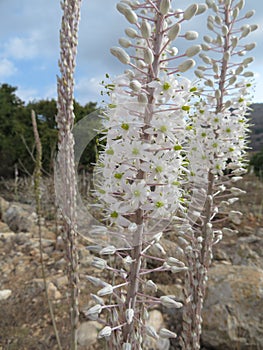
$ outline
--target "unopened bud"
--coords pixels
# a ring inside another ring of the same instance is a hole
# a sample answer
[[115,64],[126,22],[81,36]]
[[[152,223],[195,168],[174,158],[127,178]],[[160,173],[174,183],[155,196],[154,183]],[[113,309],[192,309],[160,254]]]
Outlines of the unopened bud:
[[198,9],[196,13],[196,15],[199,15],[205,12],[208,8],[209,7],[205,4],[201,3],[202,4],[198,4]]
[[145,20],[143,20],[141,26],[141,33],[143,38],[148,39],[151,35],[151,26],[149,22]]
[[98,337],[99,339],[103,338],[107,337],[106,338],[111,336],[111,331],[112,333],[111,327],[107,326],[106,326],[99,332]]
[[170,6],[170,0],[161,0],[160,7],[160,11],[163,16],[164,16],[169,12]]
[[145,288],[148,290],[155,292],[156,292],[158,288],[157,289],[157,285],[151,280],[148,280],[145,284]]
[[179,65],[178,67],[178,71],[183,72],[185,72],[195,66],[195,61],[191,59],[187,60]]
[[134,315],[134,310],[130,308],[129,308],[125,311],[125,315],[127,323],[130,324],[132,323]]
[[205,51],[209,51],[211,47],[209,45],[205,44],[201,44],[202,50]]
[[107,266],[107,262],[103,259],[96,257],[94,257],[91,263],[92,264],[90,265],[94,267],[102,270],[106,268]]
[[227,35],[229,31],[228,26],[224,25],[222,27],[222,33],[225,37]]
[[130,83],[130,87],[133,91],[137,92],[141,90],[141,83],[137,80],[132,80]]
[[97,292],[98,296],[103,296],[107,295],[112,294],[113,290],[113,287],[110,285],[109,285],[105,286],[105,287],[101,289]]
[[187,55],[185,56],[191,57],[195,56],[197,54],[201,51],[201,46],[199,45],[193,45],[193,46],[187,49],[185,53]]
[[251,10],[247,12],[244,17],[247,19],[251,18],[253,15],[254,17],[255,11],[256,10]]
[[131,10],[130,6],[128,4],[121,2],[117,4],[116,7],[119,12],[124,15],[125,15],[125,14],[127,10]]
[[240,9],[238,10],[242,10],[245,4],[245,0],[240,0],[237,5],[237,7]]
[[245,67],[246,66],[254,61],[254,58],[253,57],[249,57],[245,59],[244,60],[242,63]]
[[185,20],[189,20],[196,15],[196,14],[198,10],[198,6],[197,4],[193,4],[189,6],[184,12],[183,17]]
[[161,304],[166,307],[169,308],[180,308],[184,305],[182,303],[178,302],[177,302],[171,298],[167,296],[164,296],[160,297]]
[[110,50],[113,55],[118,58],[120,62],[124,64],[129,64],[130,62],[130,57],[122,48],[116,47],[112,47]]
[[258,29],[258,25],[256,24],[254,24],[250,26],[251,32],[257,30]]
[[132,28],[129,28],[125,29],[125,32],[127,36],[131,38],[135,38],[138,37],[138,34],[136,30]]
[[200,70],[197,70],[194,72],[197,77],[201,79],[202,78],[204,77],[204,73]]
[[209,36],[208,37],[207,35],[203,37],[204,41],[208,43],[212,43],[213,39]]
[[177,23],[173,25],[168,32],[168,34],[167,35],[169,40],[172,41],[176,39],[180,32],[181,28],[181,27],[179,23]]
[[234,7],[233,14],[233,19],[236,19],[238,17],[239,13],[239,9],[237,6],[235,9]]
[[122,47],[127,48],[131,46],[131,42],[125,38],[120,38],[119,41],[119,43]]
[[245,68],[241,65],[235,70],[235,74],[238,75],[242,73],[244,69]]
[[228,51],[226,51],[223,56],[223,57],[225,61],[229,61],[229,60],[231,56],[230,52]]
[[245,49],[246,51],[250,51],[254,49],[256,47],[256,43],[253,43],[245,45]]
[[131,10],[126,10],[125,17],[131,24],[136,24],[138,22],[138,18],[136,14],[133,10],[129,9]]
[[144,51],[144,59],[145,63],[150,64],[152,64],[154,60],[154,56],[152,50],[150,48],[146,48]]
[[100,255],[111,255],[115,254],[116,250],[117,249],[113,246],[112,245],[108,246],[104,248],[100,251]]
[[246,37],[251,31],[251,29],[249,25],[245,25],[247,26],[243,26],[242,29],[242,33],[240,37],[240,39]]
[[229,80],[229,85],[232,85],[236,82],[237,78],[234,74]]
[[176,338],[177,336],[177,334],[165,328],[162,328],[159,332],[159,336],[162,338],[168,339],[169,338]]
[[157,340],[158,338],[159,340],[159,337],[157,333],[153,327],[151,326],[146,326],[146,331],[147,335]]
[[242,74],[244,75],[242,76],[247,77],[253,77],[254,75],[254,73],[250,71],[248,71]]
[[187,31],[185,34],[185,39],[188,40],[196,40],[198,37],[198,32],[194,31]]
[[148,101],[147,95],[144,93],[140,93],[138,96],[138,102],[144,104],[146,104]]

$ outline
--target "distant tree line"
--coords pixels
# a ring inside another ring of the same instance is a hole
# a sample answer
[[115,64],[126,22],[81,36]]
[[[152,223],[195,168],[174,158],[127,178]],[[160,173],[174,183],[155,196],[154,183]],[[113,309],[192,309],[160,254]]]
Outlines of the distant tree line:
[[[33,109],[37,116],[38,127],[43,149],[43,170],[47,173],[52,173],[57,144],[57,133],[55,117],[57,112],[56,101],[52,99],[33,101],[26,104],[16,94],[17,88],[6,84],[0,84],[0,177],[7,178],[13,177],[16,167],[21,175],[32,174],[34,166],[35,143],[33,133],[31,119],[31,110]],[[90,164],[96,160],[96,145],[97,141],[95,137],[88,145],[81,158],[81,166],[87,170]],[[74,105],[75,118],[77,123],[81,119],[97,109],[96,103],[90,102],[82,106],[75,100]]]

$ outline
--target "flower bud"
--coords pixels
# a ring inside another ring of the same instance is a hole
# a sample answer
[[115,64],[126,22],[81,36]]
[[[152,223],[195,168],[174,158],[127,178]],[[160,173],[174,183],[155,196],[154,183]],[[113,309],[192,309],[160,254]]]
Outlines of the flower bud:
[[154,60],[154,56],[152,50],[150,48],[146,48],[144,51],[144,59],[145,63],[150,64],[152,64]]
[[127,48],[131,46],[131,42],[125,38],[120,38],[119,41],[119,43],[122,47]]
[[125,32],[127,36],[131,38],[135,38],[138,37],[138,34],[136,30],[132,28],[129,28],[125,29]]
[[188,267],[184,266],[185,267],[172,266],[170,269],[171,272],[173,273],[177,273],[188,270]]
[[209,45],[205,44],[201,44],[202,50],[205,51],[209,51],[211,48]]
[[199,53],[201,50],[201,46],[199,45],[193,45],[193,46],[187,49],[185,53],[187,57],[192,57]]
[[254,75],[254,73],[250,71],[248,71],[242,74],[244,75],[242,76],[247,77],[253,77]]
[[224,38],[220,35],[218,35],[216,39],[216,44],[220,45],[218,46],[223,46],[224,42]]
[[176,56],[178,53],[178,48],[174,47],[172,47],[169,52],[171,56]]
[[217,63],[213,63],[213,67],[212,68],[215,74],[218,74],[219,72],[219,67]]
[[230,53],[229,51],[226,51],[223,56],[223,57],[225,61],[229,61],[230,59],[231,54]]
[[214,26],[212,22],[208,21],[207,23],[207,27],[208,29],[213,31],[214,30]]
[[127,10],[131,10],[130,6],[128,4],[121,2],[117,4],[116,7],[119,12],[124,15],[125,15],[125,14]]
[[179,23],[177,23],[173,25],[168,32],[168,34],[167,35],[169,40],[172,41],[176,39],[180,32],[181,28],[181,27]]
[[209,36],[208,37],[207,35],[203,37],[204,41],[207,43],[212,43],[213,39]]
[[111,335],[111,327],[107,326],[106,326],[99,332],[98,337],[99,339],[107,337],[110,337]]
[[215,92],[215,98],[218,99],[221,97],[221,92],[218,88]]
[[255,10],[250,10],[252,11],[248,11],[245,15],[244,17],[247,19],[252,18],[250,17],[254,16],[255,12]]
[[146,104],[148,101],[147,95],[144,93],[140,93],[138,96],[138,102],[144,104]]
[[238,42],[238,38],[236,37],[232,37],[231,40],[232,47],[235,48],[237,46]]
[[226,36],[228,34],[229,30],[227,26],[225,25],[223,25],[222,28],[222,32],[223,36]]
[[159,336],[162,338],[166,338],[164,339],[171,338],[176,338],[177,336],[177,334],[165,328],[162,328],[159,332]]
[[188,40],[196,40],[198,37],[198,32],[194,31],[187,31],[185,34],[185,39]]
[[211,87],[212,89],[214,86],[214,84],[212,80],[211,79],[207,79],[204,84],[207,86]]
[[258,29],[258,25],[256,24],[252,24],[254,25],[250,25],[251,32],[254,31]]
[[241,10],[242,10],[245,4],[245,0],[240,0],[238,4],[237,5],[238,9]]
[[221,17],[217,16],[215,16],[215,22],[219,25],[223,24],[222,23],[222,21]]
[[122,48],[116,47],[112,47],[110,50],[113,55],[118,58],[120,62],[124,64],[129,64],[130,62],[130,57]]
[[134,314],[134,310],[130,308],[128,308],[125,312],[125,317],[128,324],[131,324],[133,320]]
[[151,26],[149,22],[145,20],[143,20],[141,24],[141,33],[143,38],[148,39],[151,35]]
[[254,49],[256,47],[256,43],[253,43],[245,45],[245,49],[246,51],[250,51]]
[[106,268],[107,266],[107,262],[103,259],[96,257],[94,257],[92,263],[91,261],[91,266],[93,266],[94,267],[102,270]]
[[254,58],[253,57],[249,57],[245,59],[244,59],[242,63],[245,67],[246,66],[254,61]]
[[157,288],[158,289],[156,284],[151,280],[148,280],[145,284],[145,288],[150,291],[157,292]]
[[200,70],[197,70],[194,72],[197,77],[201,79],[204,77],[204,73]]
[[102,310],[102,306],[99,304],[96,305],[92,307],[88,310],[87,311],[86,313],[85,311],[85,315],[88,316],[95,314],[100,314]]
[[160,297],[161,304],[166,307],[169,308],[180,308],[184,305],[182,303],[178,302],[177,302],[171,298],[167,296],[164,296]]
[[107,283],[98,278],[91,276],[87,276],[87,280],[93,284],[94,286],[98,287],[107,285]]
[[184,11],[183,18],[185,20],[189,20],[196,15],[196,14],[198,10],[198,6],[197,4],[193,4],[191,5]]
[[233,19],[236,19],[238,17],[239,13],[239,9],[237,6],[235,9],[234,7],[233,14]]
[[100,251],[100,255],[111,255],[115,254],[116,250],[117,249],[113,246],[112,245],[108,246],[104,248]]
[[129,9],[127,11],[126,9],[125,17],[128,21],[129,22],[132,24],[136,24],[138,22],[138,18],[136,14],[133,10]]
[[229,85],[232,85],[236,82],[237,78],[234,74],[229,80]]
[[132,80],[130,83],[130,87],[133,91],[137,92],[141,90],[141,83],[137,80]]
[[123,343],[122,348],[122,350],[132,350],[132,345],[129,343]]
[[170,6],[170,0],[161,0],[160,7],[160,11],[163,16],[164,16],[169,12]]
[[249,25],[245,25],[247,26],[243,26],[242,29],[242,33],[240,37],[240,39],[246,37],[251,31],[251,29]]
[[203,61],[203,62],[207,64],[211,64],[212,62],[211,58],[203,54],[200,54],[199,56]]
[[166,263],[167,261],[168,265],[173,266],[178,266],[183,267],[186,265],[183,262],[173,257],[169,257],[166,259]]
[[199,15],[205,12],[208,8],[209,7],[205,4],[201,3],[202,4],[198,4],[198,9],[196,15]]
[[104,305],[105,304],[103,299],[94,294],[90,293],[92,294],[90,294],[92,298],[97,304]]
[[187,60],[179,65],[178,67],[178,71],[183,72],[185,72],[195,66],[195,61],[191,59]]
[[214,3],[214,1],[212,0],[206,0],[206,3],[209,8],[211,8]]
[[159,337],[155,330],[152,326],[146,326],[146,331],[147,335],[155,339],[159,339]]
[[99,296],[103,296],[107,295],[112,294],[113,290],[113,288],[110,284],[106,286],[98,291],[97,294]]

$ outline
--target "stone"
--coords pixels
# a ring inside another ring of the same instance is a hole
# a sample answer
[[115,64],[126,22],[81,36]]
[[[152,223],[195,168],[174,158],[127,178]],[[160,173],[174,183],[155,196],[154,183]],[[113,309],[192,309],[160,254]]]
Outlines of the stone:
[[49,282],[47,289],[47,291],[48,295],[51,300],[57,300],[62,298],[62,297],[61,293],[60,293],[55,285],[51,282]]
[[209,279],[203,314],[203,324],[202,343],[207,349],[226,350],[231,350],[235,349],[246,350],[252,350],[263,349],[263,302],[263,270],[250,266],[231,266],[218,264],[210,269],[209,274]]
[[30,232],[31,229],[34,224],[35,226],[36,218],[36,214],[33,210],[29,208],[25,209],[19,205],[15,204],[11,204],[4,214],[2,218],[3,220],[9,227],[13,232]]
[[2,197],[0,197],[0,219],[2,219],[4,215],[4,214],[7,210],[9,207],[10,203],[7,201]]
[[6,300],[11,296],[12,292],[10,289],[6,289],[4,290],[0,290],[0,301]]
[[77,335],[78,343],[80,346],[84,346],[88,348],[89,347],[95,344],[97,341],[98,330],[101,329],[101,325],[98,322],[94,321],[89,321],[81,323],[77,331]]

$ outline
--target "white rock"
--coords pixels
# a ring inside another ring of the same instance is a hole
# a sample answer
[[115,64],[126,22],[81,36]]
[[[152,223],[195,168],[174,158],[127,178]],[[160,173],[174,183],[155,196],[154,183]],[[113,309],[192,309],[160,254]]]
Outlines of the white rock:
[[0,293],[0,301],[5,300],[6,300],[11,296],[12,292],[10,289],[4,289],[6,290],[1,290]]

